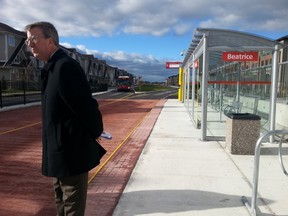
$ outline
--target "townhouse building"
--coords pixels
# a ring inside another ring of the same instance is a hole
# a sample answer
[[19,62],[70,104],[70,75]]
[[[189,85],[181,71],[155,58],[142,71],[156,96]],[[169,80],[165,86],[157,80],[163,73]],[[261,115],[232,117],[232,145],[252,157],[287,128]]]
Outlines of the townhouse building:
[[[19,31],[3,23],[0,23],[0,80],[7,86],[11,87],[12,83],[22,82],[24,81],[29,83],[30,87],[37,88],[39,85],[41,69],[44,65],[44,62],[40,61],[33,57],[25,43],[26,36],[25,32]],[[82,53],[73,48],[67,48],[61,45],[61,48],[73,58],[78,61],[84,70],[88,81],[95,86],[100,84],[108,86],[116,86],[116,79],[119,71],[123,71],[133,77],[133,75],[122,69],[108,65],[105,60],[101,60],[91,55]]]

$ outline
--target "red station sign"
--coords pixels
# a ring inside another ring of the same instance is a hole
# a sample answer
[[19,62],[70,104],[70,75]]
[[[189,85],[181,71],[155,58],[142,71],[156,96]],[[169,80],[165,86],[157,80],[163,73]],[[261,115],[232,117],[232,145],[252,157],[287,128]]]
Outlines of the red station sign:
[[166,69],[176,69],[180,67],[180,64],[182,64],[182,62],[166,62]]
[[222,52],[222,60],[225,61],[231,61],[229,62],[236,61],[240,62],[251,61],[258,61],[258,52]]

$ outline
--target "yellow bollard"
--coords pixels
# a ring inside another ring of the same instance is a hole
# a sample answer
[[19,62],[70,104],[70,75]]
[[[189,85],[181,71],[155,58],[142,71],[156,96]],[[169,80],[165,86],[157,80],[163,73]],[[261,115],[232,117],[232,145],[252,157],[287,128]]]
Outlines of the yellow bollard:
[[178,99],[179,101],[183,101],[183,88],[182,84],[183,76],[183,68],[181,67],[179,67],[179,75],[178,82],[179,86],[178,93]]

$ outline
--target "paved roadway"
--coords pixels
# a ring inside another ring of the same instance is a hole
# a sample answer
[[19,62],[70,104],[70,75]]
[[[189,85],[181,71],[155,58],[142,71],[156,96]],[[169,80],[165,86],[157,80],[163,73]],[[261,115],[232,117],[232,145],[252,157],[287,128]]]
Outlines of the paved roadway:
[[177,94],[178,89],[172,89],[168,91],[160,91],[142,92],[119,92],[116,90],[111,90],[104,94],[97,94],[97,92],[95,97],[98,99],[119,99],[123,98],[138,99],[159,99],[170,98],[174,97],[174,99],[176,94]]
[[[165,99],[175,92],[152,92],[148,94],[142,93],[138,93],[120,92],[112,91],[108,93],[95,96],[98,100],[103,117],[105,129],[113,134],[113,140],[102,140],[102,145],[106,148],[108,152],[102,160],[101,164],[90,172],[89,178],[88,198],[86,216],[107,216],[111,215],[127,182],[165,101]],[[1,112],[0,113],[0,216],[20,215],[25,216],[35,215],[40,216],[56,215],[51,180],[52,179],[44,177],[40,174],[41,164],[41,129],[40,106],[35,106]]]

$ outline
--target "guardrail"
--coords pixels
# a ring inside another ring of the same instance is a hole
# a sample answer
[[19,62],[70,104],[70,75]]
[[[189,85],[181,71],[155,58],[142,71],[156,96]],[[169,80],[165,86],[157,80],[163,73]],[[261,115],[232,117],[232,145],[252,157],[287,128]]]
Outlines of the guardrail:
[[260,155],[261,145],[266,138],[276,135],[282,135],[280,140],[279,143],[278,153],[280,165],[283,172],[287,177],[288,175],[283,162],[282,153],[282,145],[285,135],[288,135],[288,130],[274,130],[268,132],[260,137],[257,142],[255,148],[254,162],[253,181],[252,195],[251,204],[250,204],[245,196],[242,197],[242,201],[247,208],[250,214],[250,215],[255,216],[260,215],[257,213],[259,213],[256,205],[257,195],[258,186],[259,172],[259,167]]
[[40,82],[14,81],[16,82],[5,81],[1,80],[0,83],[0,108],[2,108],[5,106],[9,106],[21,104],[25,104],[33,102],[37,102],[40,101],[41,97],[40,88]]
[[[5,81],[6,82],[0,81],[0,108],[16,105],[25,104],[36,102],[40,102],[41,100],[40,82],[33,82],[19,81],[15,82]],[[96,92],[100,92],[107,91],[108,87],[108,85],[104,83],[105,84],[92,84],[90,85],[92,93]]]

